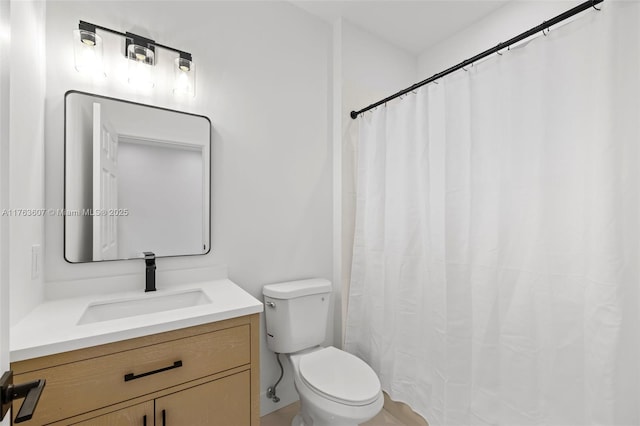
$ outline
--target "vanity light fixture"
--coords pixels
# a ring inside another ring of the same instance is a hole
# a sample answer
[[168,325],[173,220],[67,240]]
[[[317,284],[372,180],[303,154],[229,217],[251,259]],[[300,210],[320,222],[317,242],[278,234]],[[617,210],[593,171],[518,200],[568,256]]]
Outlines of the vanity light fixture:
[[154,40],[129,32],[125,33],[83,21],[79,21],[78,29],[73,31],[76,40],[74,44],[75,66],[78,71],[104,75],[102,64],[102,39],[95,31],[100,30],[121,36],[125,39],[124,54],[128,61],[128,82],[135,87],[148,88],[154,86],[154,68],[157,63],[156,50],[160,48],[174,53],[178,56],[174,62],[174,79],[173,90],[174,94],[195,96],[195,66],[190,53],[183,51],[158,43]]

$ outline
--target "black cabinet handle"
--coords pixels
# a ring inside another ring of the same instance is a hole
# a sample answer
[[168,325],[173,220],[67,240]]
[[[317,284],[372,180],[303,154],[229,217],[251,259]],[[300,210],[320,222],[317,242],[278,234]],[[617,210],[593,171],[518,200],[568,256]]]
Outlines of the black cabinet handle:
[[163,409],[162,412],[162,426],[166,426],[166,410]]
[[145,414],[143,417],[143,426],[147,426],[147,417]]
[[181,367],[183,364],[181,360],[173,362],[173,365],[155,370],[139,374],[140,375],[134,375],[133,373],[129,373],[124,376],[124,380],[125,382],[137,379],[151,375],[159,373],[173,369]]

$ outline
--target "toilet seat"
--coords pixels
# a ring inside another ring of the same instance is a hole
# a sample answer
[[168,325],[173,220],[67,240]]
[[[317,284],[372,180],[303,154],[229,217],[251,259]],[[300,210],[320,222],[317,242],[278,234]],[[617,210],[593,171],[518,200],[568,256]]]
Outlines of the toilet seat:
[[342,404],[355,406],[366,405],[375,401],[380,396],[380,383],[376,374],[365,362],[353,355],[330,346],[304,355],[300,357],[299,366],[300,376],[304,382],[311,390],[325,398]]

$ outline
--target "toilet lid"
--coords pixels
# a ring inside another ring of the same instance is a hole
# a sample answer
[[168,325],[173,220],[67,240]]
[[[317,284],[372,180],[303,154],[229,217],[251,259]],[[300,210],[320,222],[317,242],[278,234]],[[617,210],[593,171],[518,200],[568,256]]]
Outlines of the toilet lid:
[[376,374],[365,362],[353,355],[332,347],[328,347],[303,356],[300,360],[299,366],[301,377],[310,388],[331,400],[351,405],[365,405],[372,402],[380,395],[380,383]]

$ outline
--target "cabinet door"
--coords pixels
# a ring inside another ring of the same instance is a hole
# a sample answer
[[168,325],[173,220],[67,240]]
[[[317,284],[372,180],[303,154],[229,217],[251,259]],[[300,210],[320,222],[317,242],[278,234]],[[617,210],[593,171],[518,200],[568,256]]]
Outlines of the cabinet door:
[[181,391],[156,400],[156,426],[249,426],[251,421],[250,394],[250,371],[246,371]]
[[148,402],[123,409],[104,415],[91,419],[77,423],[73,423],[73,425],[80,426],[153,426],[154,422],[154,405],[152,400]]

